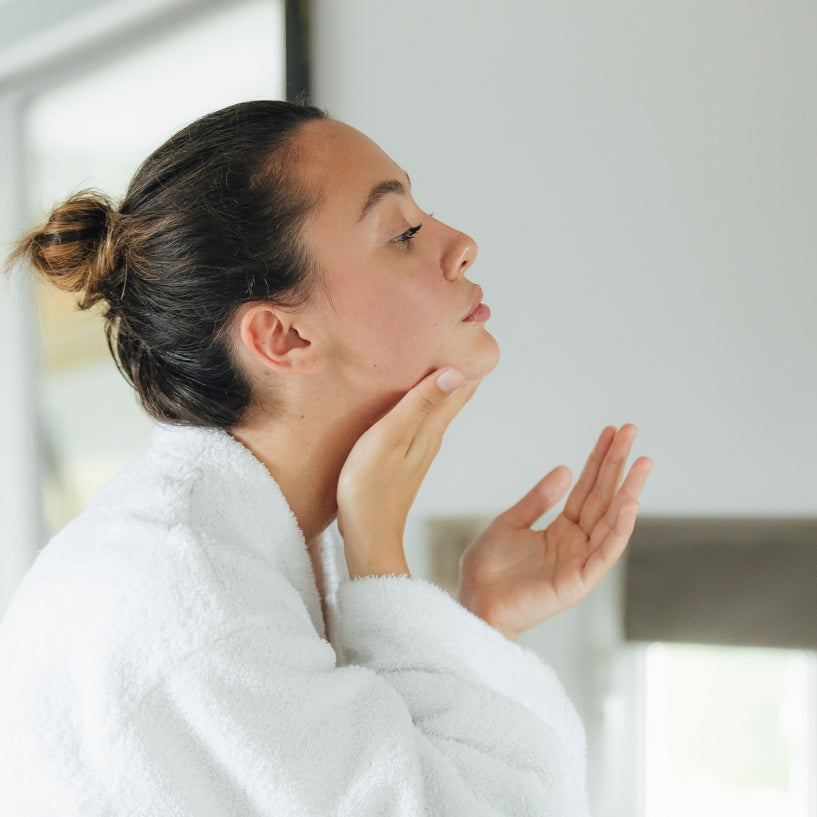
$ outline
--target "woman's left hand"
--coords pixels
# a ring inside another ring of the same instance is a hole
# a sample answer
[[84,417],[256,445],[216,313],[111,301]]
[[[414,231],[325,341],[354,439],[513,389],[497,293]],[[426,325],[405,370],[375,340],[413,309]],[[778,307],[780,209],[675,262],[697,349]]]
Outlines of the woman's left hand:
[[514,641],[522,633],[582,600],[602,579],[622,554],[633,531],[639,506],[638,498],[652,465],[646,456],[636,460],[623,483],[619,486],[637,429],[630,424],[616,431],[612,426],[603,430],[561,514],[544,530],[532,530],[531,525],[564,496],[573,477],[564,465],[554,469],[519,502],[497,518],[464,554],[461,563],[460,603]]
[[393,575],[408,575],[408,569],[403,548],[403,534],[407,515],[428,469],[439,450],[446,427],[477,389],[478,381],[465,382],[461,372],[449,367],[430,374],[413,387],[391,410],[360,437],[350,452],[339,477],[337,492],[339,526],[344,542],[345,554],[350,577]]

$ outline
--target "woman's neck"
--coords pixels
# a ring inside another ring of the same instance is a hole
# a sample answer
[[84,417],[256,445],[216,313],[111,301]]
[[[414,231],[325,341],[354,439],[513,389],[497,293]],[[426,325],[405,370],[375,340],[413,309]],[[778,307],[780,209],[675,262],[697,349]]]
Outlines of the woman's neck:
[[232,435],[255,455],[266,467],[278,485],[297,520],[310,551],[314,542],[337,517],[337,487],[340,474],[351,450],[362,434],[386,412],[398,402],[402,394],[365,393],[357,384],[318,381],[316,377],[315,382],[300,380],[285,394],[277,391],[275,404],[278,409],[274,414],[262,407],[249,410],[241,424],[231,430]]
[[334,520],[337,513],[336,493],[339,474],[353,442],[344,444],[323,435],[318,436],[309,433],[309,429],[280,423],[262,425],[250,423],[232,429],[232,435],[253,453],[256,458],[264,464],[278,485],[297,520],[307,543],[313,542]]
[[301,401],[304,410],[273,418],[264,411],[250,412],[244,422],[232,430],[232,435],[247,448],[265,465],[284,495],[298,522],[307,543],[311,543],[335,520],[337,513],[337,488],[340,472],[353,446],[364,432],[400,397],[380,396],[343,406],[343,400]]

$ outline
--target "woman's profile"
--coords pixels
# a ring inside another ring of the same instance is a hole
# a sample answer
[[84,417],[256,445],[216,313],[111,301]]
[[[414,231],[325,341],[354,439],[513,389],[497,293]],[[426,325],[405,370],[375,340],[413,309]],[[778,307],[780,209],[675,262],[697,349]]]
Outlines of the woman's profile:
[[583,726],[554,674],[534,653],[513,642],[520,634],[582,599],[618,560],[633,529],[650,460],[639,458],[624,475],[636,428],[604,429],[562,511],[544,531],[530,527],[568,492],[573,477],[559,466],[494,522],[463,557],[458,600],[410,574],[402,546],[406,516],[449,423],[499,360],[481,289],[469,279],[477,248],[472,239],[425,213],[413,200],[407,173],[366,136],[310,106],[264,101],[237,104],[204,117],[172,137],[143,163],[118,207],[99,192],[79,192],[55,208],[44,225],[22,238],[15,254],[86,308],[102,302],[111,353],[147,412],[158,421],[151,446],[108,483],[87,508],[48,543],[22,583],[0,626],[0,812],[4,815],[392,815],[586,815]]

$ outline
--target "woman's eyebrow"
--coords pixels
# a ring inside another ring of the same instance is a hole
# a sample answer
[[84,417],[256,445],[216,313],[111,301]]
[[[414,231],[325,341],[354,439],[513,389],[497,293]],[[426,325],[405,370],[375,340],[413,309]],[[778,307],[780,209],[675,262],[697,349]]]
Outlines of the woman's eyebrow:
[[407,185],[396,179],[385,180],[378,183],[372,188],[362,209],[359,218],[359,222],[388,194],[406,195],[408,187],[410,187],[410,181],[406,173]]

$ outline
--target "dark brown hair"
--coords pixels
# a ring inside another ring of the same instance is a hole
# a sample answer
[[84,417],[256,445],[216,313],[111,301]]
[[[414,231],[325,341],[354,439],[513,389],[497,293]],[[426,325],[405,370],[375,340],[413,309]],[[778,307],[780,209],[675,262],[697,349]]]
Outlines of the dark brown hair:
[[327,117],[317,108],[279,101],[239,103],[201,118],[172,137],[141,164],[118,210],[106,196],[90,190],[78,193],[54,209],[44,226],[22,237],[12,258],[23,258],[59,288],[78,294],[78,306],[84,309],[103,301],[107,341],[120,371],[134,387],[147,413],[164,422],[227,428],[236,426],[251,402],[250,384],[231,356],[228,333],[234,311],[243,303],[265,299],[293,307],[306,300],[318,274],[299,234],[305,218],[317,199],[292,174],[294,136],[302,123]]

